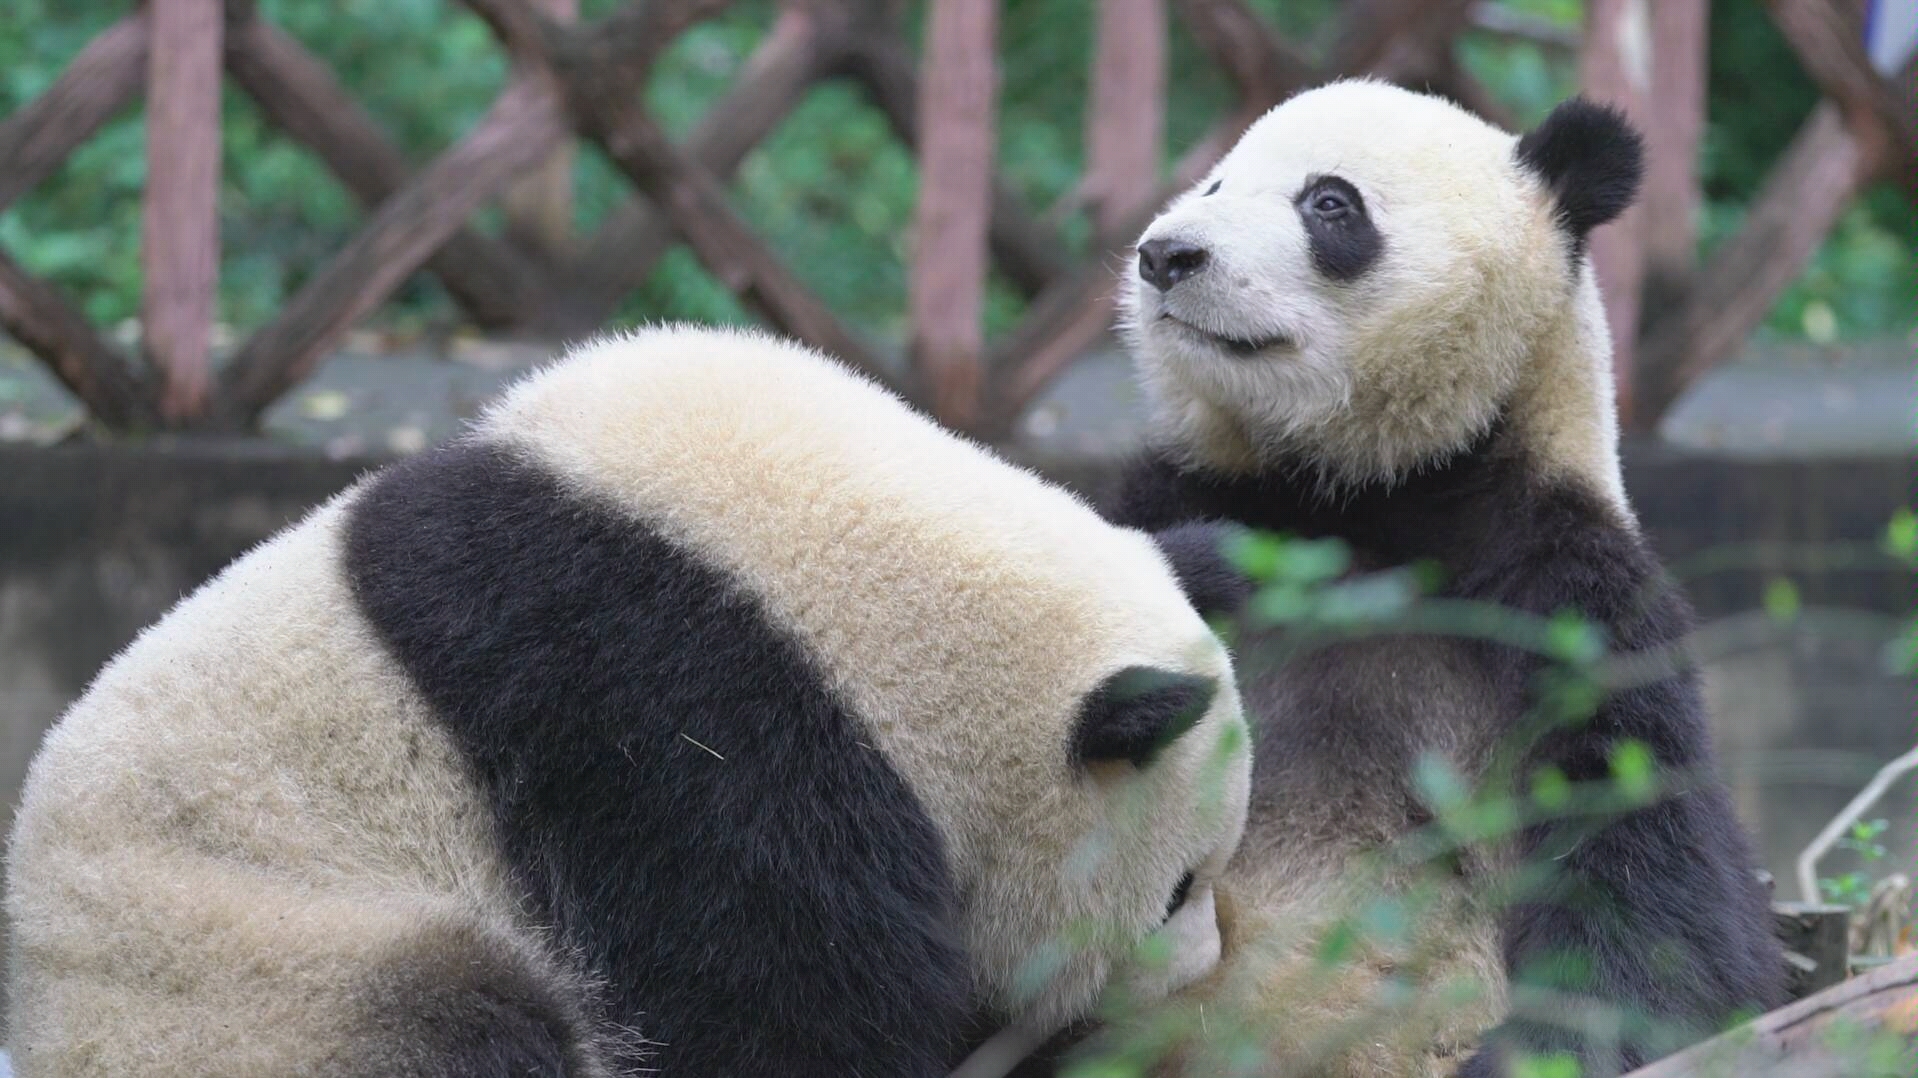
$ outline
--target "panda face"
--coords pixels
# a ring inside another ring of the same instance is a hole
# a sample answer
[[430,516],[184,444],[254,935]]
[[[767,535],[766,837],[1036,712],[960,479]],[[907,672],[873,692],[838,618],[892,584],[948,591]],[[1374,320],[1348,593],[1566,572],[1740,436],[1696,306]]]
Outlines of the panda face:
[[1498,402],[1509,394],[1534,343],[1574,291],[1580,252],[1564,240],[1547,185],[1519,156],[1515,138],[1446,102],[1373,81],[1347,81],[1304,92],[1261,118],[1212,172],[1169,206],[1142,234],[1124,297],[1125,325],[1161,427],[1216,467],[1250,469],[1282,452],[1303,450],[1332,474],[1361,480],[1394,475],[1482,430]]

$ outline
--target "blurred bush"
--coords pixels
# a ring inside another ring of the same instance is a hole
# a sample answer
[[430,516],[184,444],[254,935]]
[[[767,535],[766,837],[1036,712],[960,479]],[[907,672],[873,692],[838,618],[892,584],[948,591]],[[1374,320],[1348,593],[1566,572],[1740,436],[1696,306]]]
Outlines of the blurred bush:
[[[732,188],[741,211],[826,301],[869,332],[900,339],[915,178],[912,159],[853,86],[821,85],[744,164]],[[452,0],[260,0],[260,11],[317,53],[420,163],[469,130],[505,79],[505,60],[484,27]],[[225,98],[221,319],[244,327],[264,321],[352,233],[362,212],[318,162],[267,124],[242,94],[229,87]],[[33,271],[61,284],[97,322],[112,323],[138,314],[140,193],[146,149],[138,110],[118,119],[76,153],[56,177],[0,216],[0,242]],[[1080,172],[1094,0],[1002,0],[1000,172],[1041,213],[1069,194]],[[1709,246],[1737,227],[1745,205],[1818,96],[1758,4],[1721,2],[1713,6],[1709,127],[1703,162],[1707,210],[1700,241]],[[1918,276],[1912,253],[1918,211],[1888,188],[1852,208],[1803,279],[1778,303],[1767,330],[1786,337],[1831,341],[1905,331]],[[89,37],[131,8],[126,0],[8,0],[8,17],[0,22],[0,116],[46,89]],[[684,35],[657,65],[649,101],[670,130],[681,134],[726,87],[774,17],[770,0],[743,0],[728,15]],[[1528,123],[1576,87],[1571,62],[1534,47],[1471,34],[1460,44],[1466,64]],[[1231,105],[1231,88],[1174,20],[1167,124],[1167,164]],[[622,309],[622,317],[742,321],[749,316],[678,247]],[[1328,46],[1337,0],[1254,0],[1263,15],[1315,54]],[[576,158],[579,227],[589,229],[626,196],[626,184],[603,158],[588,149]],[[398,328],[457,321],[457,314],[432,278],[419,274],[379,317]],[[1018,317],[1024,302],[1006,282],[994,280],[988,307],[989,330],[1003,330]],[[1582,15],[1579,0],[1507,0],[1510,5],[1575,27]],[[1071,243],[1084,246],[1086,223],[1074,214],[1060,222]],[[585,0],[588,17],[605,13],[618,0]]]

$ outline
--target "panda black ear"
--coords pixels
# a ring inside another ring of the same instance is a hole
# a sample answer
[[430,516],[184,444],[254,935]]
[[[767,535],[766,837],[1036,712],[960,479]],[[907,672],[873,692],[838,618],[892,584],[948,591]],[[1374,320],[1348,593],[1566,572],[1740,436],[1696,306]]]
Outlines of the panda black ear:
[[1083,702],[1073,733],[1072,753],[1078,763],[1126,761],[1141,767],[1148,765],[1160,751],[1194,727],[1206,713],[1219,686],[1214,678],[1136,666],[1123,669],[1105,679]]
[[1203,617],[1235,614],[1253,594],[1253,581],[1229,560],[1225,549],[1229,539],[1251,530],[1230,522],[1194,521],[1171,526],[1153,533],[1153,538],[1167,560],[1188,600]]
[[1620,110],[1576,96],[1560,104],[1540,125],[1520,138],[1517,148],[1518,161],[1543,179],[1555,199],[1559,223],[1580,251],[1591,230],[1621,215],[1636,198],[1643,173],[1643,140]]

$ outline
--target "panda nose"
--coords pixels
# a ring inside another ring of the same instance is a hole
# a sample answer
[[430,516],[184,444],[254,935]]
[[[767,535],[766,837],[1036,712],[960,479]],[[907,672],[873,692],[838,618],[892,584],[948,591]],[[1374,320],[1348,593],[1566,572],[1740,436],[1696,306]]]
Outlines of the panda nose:
[[1163,293],[1182,280],[1200,273],[1208,263],[1208,253],[1204,248],[1180,240],[1156,239],[1139,245],[1139,276]]

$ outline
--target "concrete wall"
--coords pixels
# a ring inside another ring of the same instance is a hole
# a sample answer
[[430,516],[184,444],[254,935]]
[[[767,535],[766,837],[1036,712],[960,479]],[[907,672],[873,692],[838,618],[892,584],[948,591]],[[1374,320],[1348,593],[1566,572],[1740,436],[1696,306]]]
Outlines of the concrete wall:
[[[1881,663],[1887,617],[1918,608],[1914,579],[1869,556],[1894,508],[1912,501],[1913,464],[1897,457],[1771,463],[1725,460],[1639,447],[1628,453],[1628,486],[1654,540],[1683,576],[1726,651],[1707,667],[1725,769],[1787,897],[1791,858],[1881,763],[1914,742],[1918,721],[1912,685],[1886,676]],[[0,449],[0,807],[0,824],[7,824],[28,759],[43,731],[105,661],[171,604],[236,555],[350,482],[371,465],[276,450],[251,443],[192,443],[161,450],[120,448]],[[1791,630],[1751,616],[1771,575],[1791,571],[1807,608],[1830,605],[1878,612],[1878,619],[1809,611]],[[1101,459],[1031,460],[1068,483],[1096,493],[1109,469]],[[1847,543],[1866,554],[1859,566],[1798,571],[1790,553],[1831,555]],[[1915,801],[1906,791],[1880,812],[1897,822],[1892,835],[1909,852]],[[1687,571],[1701,555],[1739,549],[1748,567],[1701,576]]]

